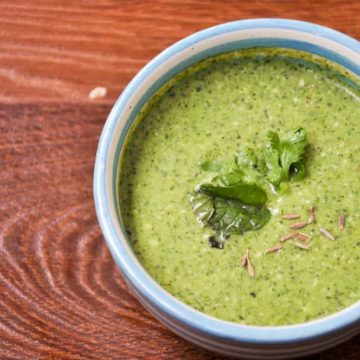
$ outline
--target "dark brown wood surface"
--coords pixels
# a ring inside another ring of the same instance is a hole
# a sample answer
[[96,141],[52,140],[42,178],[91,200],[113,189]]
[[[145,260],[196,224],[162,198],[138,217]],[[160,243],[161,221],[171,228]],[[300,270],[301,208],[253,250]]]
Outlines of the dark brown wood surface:
[[[133,1],[119,0],[83,1],[37,1],[1,0],[0,5],[0,275],[0,359],[123,359],[146,358],[181,359],[208,359],[216,357],[173,335],[144,310],[127,290],[106,247],[96,219],[92,196],[92,173],[97,143],[104,122],[113,103],[126,84],[143,65],[161,50],[181,38],[203,28],[230,20],[259,17],[285,17],[311,21],[332,27],[360,39],[360,4],[359,0],[347,1],[225,1],[193,0],[171,1]],[[325,353],[314,355],[310,359],[341,360],[360,358],[360,335]],[[97,86],[106,86],[109,94],[103,99],[89,100],[88,91]]]

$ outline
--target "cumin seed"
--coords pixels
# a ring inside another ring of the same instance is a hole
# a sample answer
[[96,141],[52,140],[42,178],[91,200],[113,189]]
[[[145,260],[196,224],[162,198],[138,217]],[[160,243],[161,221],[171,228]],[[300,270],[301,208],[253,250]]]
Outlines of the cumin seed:
[[344,230],[345,226],[345,222],[346,220],[345,215],[340,215],[338,220],[339,228],[341,231]]
[[247,253],[245,252],[242,258],[241,265],[241,266],[245,267],[247,264]]
[[310,235],[303,233],[299,232],[296,236],[299,240],[306,242],[310,241],[311,237]]
[[324,228],[320,228],[319,230],[322,235],[327,238],[331,240],[335,240],[335,238],[329,231]]
[[300,215],[296,214],[283,214],[282,218],[285,219],[289,220],[296,219],[300,218]]
[[298,232],[293,232],[286,234],[281,237],[280,240],[282,242],[283,242],[290,239],[295,238],[297,236]]
[[289,227],[292,229],[299,229],[303,228],[308,225],[308,222],[306,221],[300,221],[302,222],[297,222],[290,225]]
[[303,243],[298,242],[294,242],[294,245],[299,248],[305,250],[309,250],[310,248],[309,246]]
[[250,277],[254,277],[255,275],[255,271],[253,265],[251,263],[249,256],[249,250],[246,251],[247,263],[247,267],[248,275],[249,273]]
[[315,208],[314,206],[310,208],[309,218],[308,220],[308,224],[310,224],[314,222],[315,220]]
[[280,244],[275,244],[275,245],[271,247],[266,250],[266,253],[273,253],[278,251],[282,249],[282,245]]

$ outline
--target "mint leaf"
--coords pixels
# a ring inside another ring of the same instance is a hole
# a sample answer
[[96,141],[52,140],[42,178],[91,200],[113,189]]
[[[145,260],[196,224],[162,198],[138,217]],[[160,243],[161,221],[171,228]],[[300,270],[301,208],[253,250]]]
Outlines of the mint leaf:
[[267,198],[266,192],[256,185],[254,184],[238,183],[233,185],[227,186],[220,186],[209,184],[202,184],[198,187],[200,192],[206,194],[216,197],[221,197],[227,199],[232,199],[241,201],[242,203],[256,205],[262,205],[266,203]]
[[192,193],[189,198],[194,212],[199,223],[204,226],[209,226],[211,229],[216,231],[215,235],[211,236],[209,240],[210,245],[214,247],[222,248],[225,241],[230,233],[236,233],[241,234],[247,231],[258,229],[264,226],[269,221],[271,216],[269,210],[262,206],[248,205],[233,199],[226,199],[219,197],[213,197],[199,193]]
[[192,193],[189,197],[190,202],[192,206],[192,210],[193,210],[196,216],[197,221],[203,226],[207,225],[214,212],[213,199],[211,196],[209,196],[199,193]]
[[219,249],[223,249],[224,247],[225,242],[229,235],[223,232],[219,232],[209,237],[208,240],[210,247],[218,248]]
[[270,219],[271,215],[268,209],[262,206],[246,205],[237,200],[231,199],[227,199],[216,197],[214,200],[214,212],[208,222],[210,227],[214,230],[221,231],[229,233],[234,232],[241,234],[247,231],[259,229],[265,225]]
[[238,200],[246,204],[259,205],[263,205],[267,200],[267,193],[257,185],[253,183],[244,182],[244,172],[234,169],[215,177],[210,183],[201,184],[198,188],[199,192],[215,197],[219,197]]

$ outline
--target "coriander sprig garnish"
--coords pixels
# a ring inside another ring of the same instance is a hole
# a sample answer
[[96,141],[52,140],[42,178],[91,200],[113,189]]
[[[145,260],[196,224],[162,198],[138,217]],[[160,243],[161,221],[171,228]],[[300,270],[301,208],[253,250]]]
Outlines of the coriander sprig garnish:
[[[207,160],[200,164],[201,170],[218,173],[208,181],[199,184],[189,198],[198,222],[203,226],[207,226],[215,232],[209,239],[210,246],[222,249],[227,238],[233,233],[242,234],[248,231],[259,229],[268,223],[271,217],[269,209],[265,206],[268,199],[267,191],[277,192],[282,182],[293,180],[301,180],[305,175],[305,167],[303,161],[306,145],[306,132],[302,127],[287,132],[281,137],[275,132],[268,132],[269,143],[265,144],[259,157],[252,148],[245,146],[238,151],[233,161]],[[299,217],[295,214],[289,214],[284,218],[293,219]],[[309,222],[304,222],[303,226],[293,227],[297,229],[306,226]]]
[[307,145],[306,136],[306,131],[302,128],[298,128],[287,132],[280,138],[276,132],[269,132],[268,136],[270,141],[265,147],[263,153],[266,166],[268,170],[267,175],[267,179],[277,188],[283,181],[296,180],[302,180],[305,175],[305,166],[303,160],[305,153],[305,149]]

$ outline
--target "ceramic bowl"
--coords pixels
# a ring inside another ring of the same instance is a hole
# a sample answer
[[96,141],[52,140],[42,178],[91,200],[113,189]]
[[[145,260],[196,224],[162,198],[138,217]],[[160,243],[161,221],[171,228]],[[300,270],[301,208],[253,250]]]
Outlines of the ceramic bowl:
[[360,332],[360,302],[330,316],[304,323],[289,326],[263,327],[245,325],[223,321],[206,315],[186,305],[171,295],[152,279],[137,259],[128,243],[126,231],[119,215],[117,196],[117,173],[119,157],[129,129],[139,111],[158,89],[176,74],[200,60],[223,52],[252,47],[282,47],[296,49],[323,56],[343,66],[360,78],[360,42],[334,30],[306,22],[280,19],[257,19],[237,21],[216,26],[194,34],[180,41],[165,50],[152,60],[136,75],[123,92],[114,106],[105,124],[98,147],[94,177],[94,196],[98,219],[108,246],[127,284],[145,308],[167,327],[180,336],[206,349],[230,356],[247,358],[276,359],[295,357],[319,351],[337,344]]

